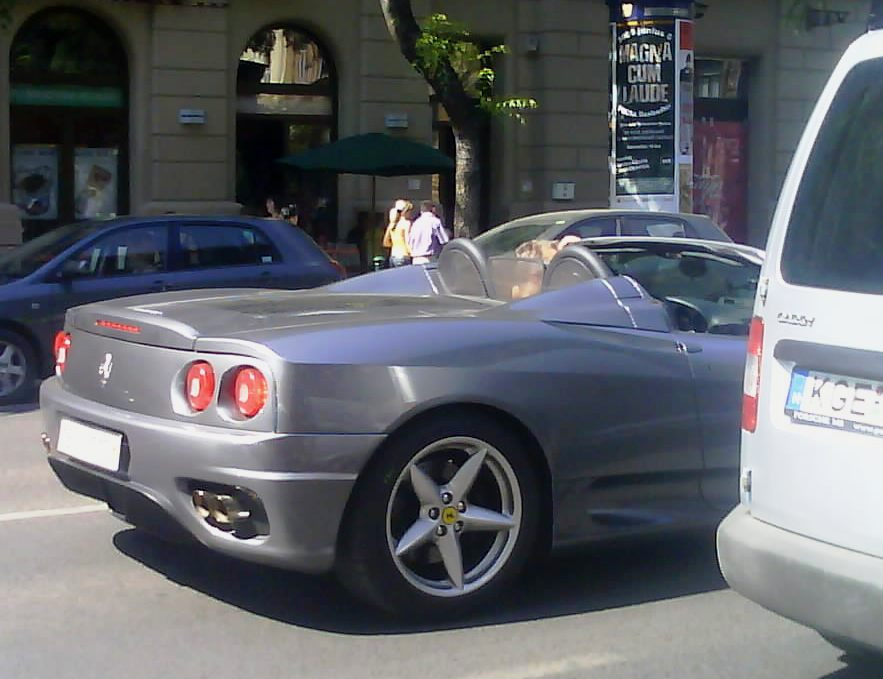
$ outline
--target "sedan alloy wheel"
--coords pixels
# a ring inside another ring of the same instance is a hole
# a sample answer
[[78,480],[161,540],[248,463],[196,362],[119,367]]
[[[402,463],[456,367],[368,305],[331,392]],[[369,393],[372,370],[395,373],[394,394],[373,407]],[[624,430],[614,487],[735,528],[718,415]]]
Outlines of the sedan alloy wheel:
[[15,336],[8,336],[4,333],[0,338],[0,402],[10,399],[17,394],[23,393],[27,385],[32,369],[30,363],[32,359],[28,350]]

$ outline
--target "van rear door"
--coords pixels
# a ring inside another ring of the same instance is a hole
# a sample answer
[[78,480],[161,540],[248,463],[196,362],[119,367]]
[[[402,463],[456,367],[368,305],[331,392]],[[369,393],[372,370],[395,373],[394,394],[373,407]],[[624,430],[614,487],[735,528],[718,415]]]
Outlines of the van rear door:
[[[771,235],[755,312],[764,321],[756,431],[743,433],[743,475],[751,471],[749,506],[755,518],[813,538],[877,556],[883,556],[883,256],[883,32],[860,39],[843,58],[810,121],[783,190]],[[749,390],[750,369],[746,376],[746,394]]]

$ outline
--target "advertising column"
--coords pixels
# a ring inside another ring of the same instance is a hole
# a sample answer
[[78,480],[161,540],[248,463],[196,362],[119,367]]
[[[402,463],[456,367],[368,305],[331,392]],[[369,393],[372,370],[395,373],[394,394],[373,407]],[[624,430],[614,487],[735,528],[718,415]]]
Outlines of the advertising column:
[[612,40],[611,61],[611,207],[666,211],[690,211],[692,206],[693,17],[692,0],[652,0],[642,3],[610,3]]

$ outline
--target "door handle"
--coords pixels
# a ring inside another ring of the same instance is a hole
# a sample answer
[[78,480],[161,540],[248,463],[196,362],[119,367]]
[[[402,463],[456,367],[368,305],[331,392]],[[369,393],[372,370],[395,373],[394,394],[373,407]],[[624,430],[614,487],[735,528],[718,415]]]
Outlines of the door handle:
[[702,346],[698,344],[687,343],[680,341],[676,341],[676,347],[677,351],[688,354],[701,353],[703,350]]

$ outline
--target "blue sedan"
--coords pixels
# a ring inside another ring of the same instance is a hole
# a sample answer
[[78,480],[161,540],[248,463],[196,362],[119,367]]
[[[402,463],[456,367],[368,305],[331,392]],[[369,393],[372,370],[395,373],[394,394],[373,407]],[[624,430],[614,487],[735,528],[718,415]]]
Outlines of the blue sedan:
[[96,301],[158,291],[226,287],[309,288],[333,282],[343,277],[340,269],[305,232],[282,221],[243,217],[162,215],[76,223],[61,227],[0,256],[0,405],[29,397],[37,381],[52,369],[53,337],[61,329],[67,308]]

